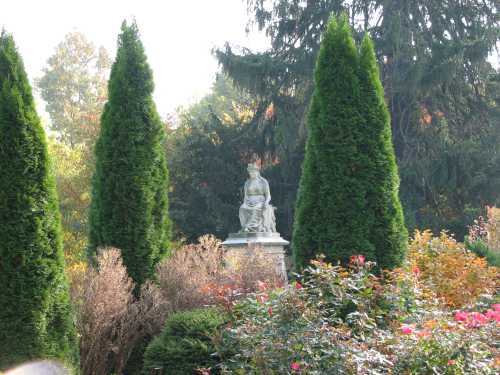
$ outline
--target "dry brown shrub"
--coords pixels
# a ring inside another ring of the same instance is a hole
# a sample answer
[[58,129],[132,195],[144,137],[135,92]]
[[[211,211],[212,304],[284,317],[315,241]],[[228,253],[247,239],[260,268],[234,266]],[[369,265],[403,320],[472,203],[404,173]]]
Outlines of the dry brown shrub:
[[497,253],[500,252],[500,208],[487,206],[487,213],[488,221],[486,224],[487,235],[487,239],[488,247]]
[[141,288],[140,297],[136,298],[133,292],[135,285],[128,275],[125,267],[122,262],[120,250],[113,248],[106,248],[99,251],[96,268],[87,267],[85,271],[74,277],[71,292],[77,315],[77,327],[80,337],[81,370],[83,375],[106,375],[111,373],[122,374],[126,363],[136,345],[146,337],[150,337],[159,333],[162,327],[168,310],[168,306],[158,288],[149,282]]
[[258,282],[264,282],[272,286],[279,286],[284,283],[277,274],[273,264],[260,248],[249,248],[248,252],[236,258],[226,259],[221,241],[210,235],[206,235],[199,238],[199,243],[184,246],[173,252],[172,256],[159,263],[157,274],[159,285],[165,299],[169,301],[172,311],[181,311],[214,304],[230,304],[247,293],[255,291],[258,287]]

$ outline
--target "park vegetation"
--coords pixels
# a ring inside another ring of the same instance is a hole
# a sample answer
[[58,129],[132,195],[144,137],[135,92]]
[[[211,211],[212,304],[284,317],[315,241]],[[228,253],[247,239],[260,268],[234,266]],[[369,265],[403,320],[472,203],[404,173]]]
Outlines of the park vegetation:
[[[266,32],[271,42],[269,50],[258,53],[228,45],[213,52],[221,67],[210,93],[197,103],[161,120],[152,98],[154,83],[136,23],[123,23],[113,64],[104,48],[96,48],[82,33],[70,32],[57,47],[36,83],[51,119],[47,125],[40,122],[23,65],[11,35],[2,31],[0,44],[0,371],[35,358],[59,359],[77,375],[202,374],[395,374],[492,375],[499,372],[500,265],[500,153],[500,71],[488,60],[499,40],[499,10],[497,2],[381,2],[372,0],[308,2],[297,0],[248,0],[250,24]],[[246,163],[257,161],[271,184],[279,231],[293,243],[287,284],[259,247],[249,248],[247,256],[229,259],[219,239],[236,230]],[[43,126],[50,130],[48,141]]]

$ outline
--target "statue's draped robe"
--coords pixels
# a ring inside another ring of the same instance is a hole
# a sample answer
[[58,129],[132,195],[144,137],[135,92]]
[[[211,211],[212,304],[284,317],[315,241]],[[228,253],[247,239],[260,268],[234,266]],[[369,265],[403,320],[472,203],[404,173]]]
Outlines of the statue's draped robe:
[[260,176],[256,178],[247,180],[244,187],[245,195],[244,201],[240,208],[239,213],[240,222],[242,227],[242,231],[247,232],[275,232],[276,230],[275,226],[274,209],[270,204],[269,206],[270,195],[269,184],[265,179]]

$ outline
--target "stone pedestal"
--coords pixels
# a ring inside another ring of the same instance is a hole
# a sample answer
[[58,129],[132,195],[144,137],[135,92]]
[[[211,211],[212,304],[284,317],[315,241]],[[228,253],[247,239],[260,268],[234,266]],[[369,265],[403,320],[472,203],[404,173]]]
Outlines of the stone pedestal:
[[250,256],[253,249],[260,248],[264,255],[268,257],[275,265],[277,274],[286,282],[287,280],[287,273],[285,263],[285,246],[289,245],[289,242],[283,239],[279,233],[257,233],[250,232],[246,233],[231,233],[226,240],[222,244],[229,258],[233,257]]

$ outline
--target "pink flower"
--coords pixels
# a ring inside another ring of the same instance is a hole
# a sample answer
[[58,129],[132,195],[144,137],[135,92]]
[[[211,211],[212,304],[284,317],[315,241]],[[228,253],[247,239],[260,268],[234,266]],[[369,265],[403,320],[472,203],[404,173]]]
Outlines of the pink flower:
[[295,371],[299,371],[300,369],[300,364],[297,362],[292,362],[290,366],[291,369]]
[[401,331],[403,334],[408,335],[413,333],[413,328],[409,326],[405,325],[403,327],[402,325]]
[[413,267],[412,272],[416,275],[418,276],[420,273],[421,272],[419,267],[418,266],[414,266],[416,267]]
[[500,304],[493,304],[492,307],[495,311],[500,312]]
[[296,282],[295,285],[295,289],[300,290],[298,289],[303,289],[303,286],[298,282]]
[[355,264],[360,266],[364,265],[365,261],[365,256],[361,255],[354,255],[350,257],[350,262],[351,264]]
[[449,359],[447,363],[449,365],[447,366],[451,366],[455,364],[457,362],[454,360],[450,359],[450,361]]
[[470,315],[472,315],[472,320],[469,325],[472,327],[479,327],[487,323],[488,319],[485,315],[478,312],[474,312]]
[[468,317],[468,316],[467,312],[461,311],[457,311],[455,314],[455,320],[459,322],[463,321],[467,321]]
[[273,312],[272,307],[270,307],[269,306],[268,311],[269,316],[271,316],[272,318]]
[[500,322],[500,311],[494,311],[490,309],[485,313],[485,315],[486,317],[491,320],[496,320],[494,321]]

